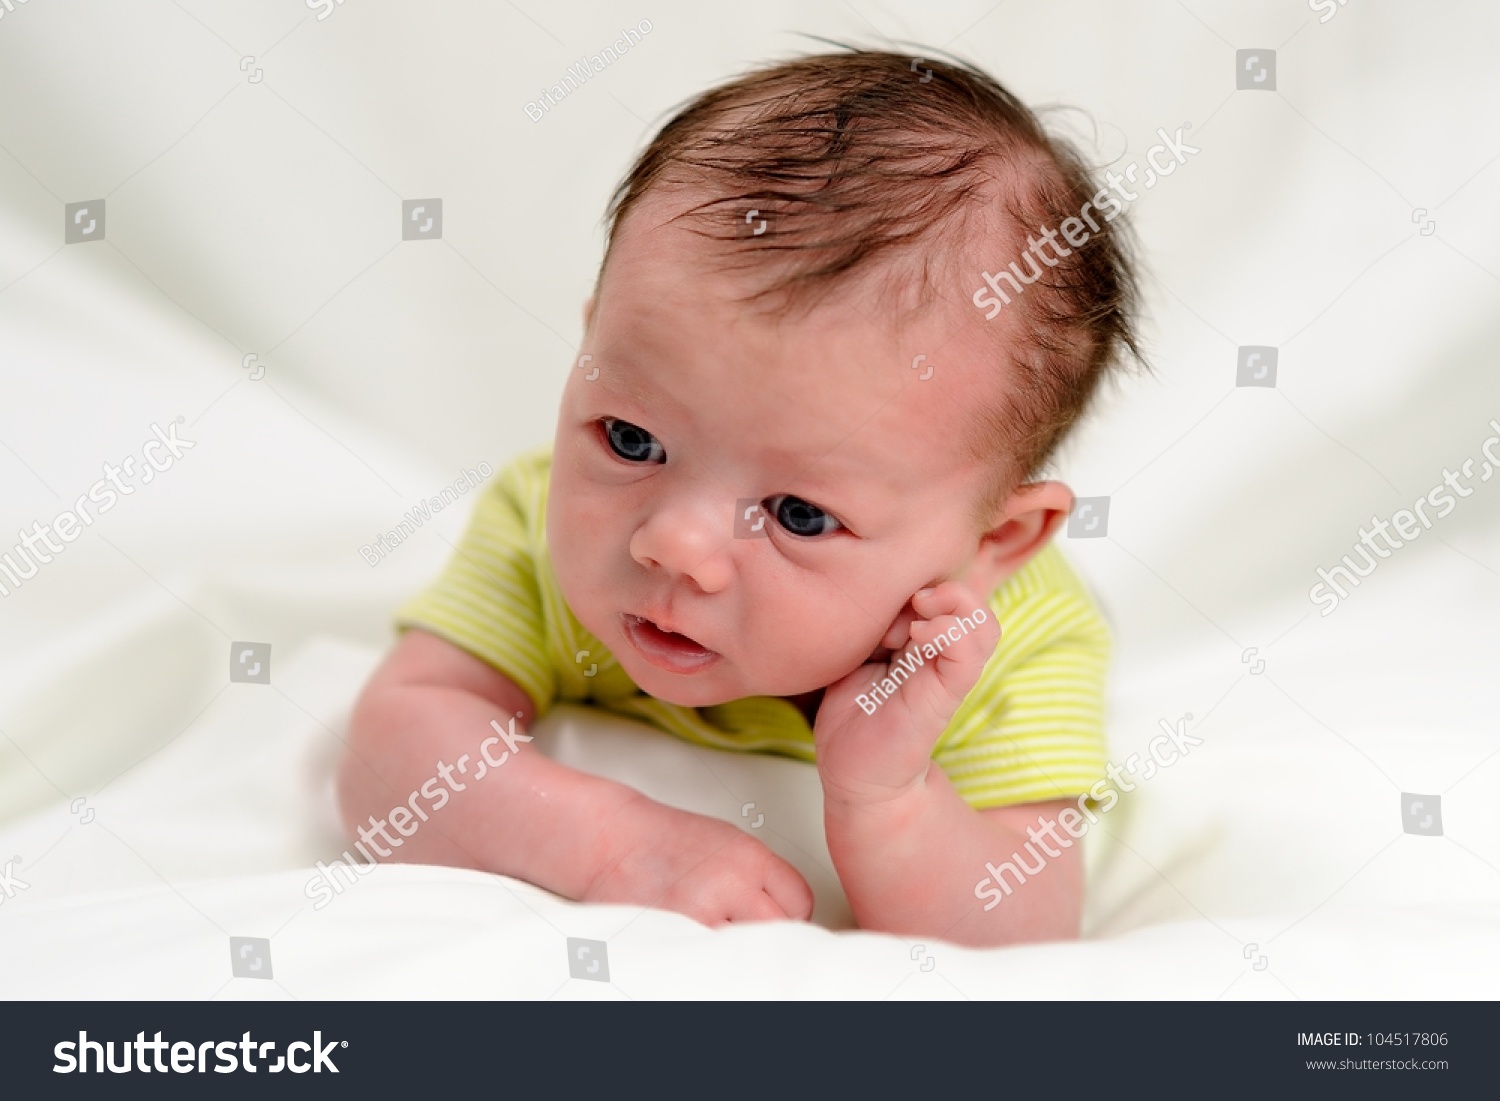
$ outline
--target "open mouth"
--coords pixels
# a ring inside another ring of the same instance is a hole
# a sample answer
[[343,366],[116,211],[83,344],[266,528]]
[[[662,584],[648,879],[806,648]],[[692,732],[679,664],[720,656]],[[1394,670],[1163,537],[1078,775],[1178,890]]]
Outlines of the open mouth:
[[698,671],[718,660],[721,655],[702,646],[688,636],[663,630],[653,622],[643,617],[626,613],[621,616],[622,629],[627,639],[646,661],[668,672],[687,673]]

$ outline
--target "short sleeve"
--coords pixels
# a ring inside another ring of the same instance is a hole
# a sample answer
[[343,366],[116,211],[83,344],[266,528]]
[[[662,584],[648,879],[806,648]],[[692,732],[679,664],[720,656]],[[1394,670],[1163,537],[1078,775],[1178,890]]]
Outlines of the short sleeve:
[[1103,776],[1107,760],[1105,708],[1110,639],[1108,627],[1085,587],[1052,544],[996,593],[990,602],[1003,632],[1001,641],[974,690],[968,695],[932,755],[967,803],[979,809],[1071,797],[1086,793]]
[[467,528],[443,572],[430,586],[398,610],[395,624],[401,631],[416,626],[443,638],[504,673],[528,694],[540,715],[549,709],[558,692],[557,676],[547,657],[545,608],[538,572],[538,557],[545,554],[544,527],[548,467],[545,456],[533,454],[520,458],[503,469],[479,496]]

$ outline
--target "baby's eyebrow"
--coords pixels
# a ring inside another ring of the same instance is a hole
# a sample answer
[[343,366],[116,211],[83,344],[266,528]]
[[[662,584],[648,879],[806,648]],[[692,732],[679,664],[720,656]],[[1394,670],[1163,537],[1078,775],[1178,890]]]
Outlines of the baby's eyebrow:
[[600,353],[596,358],[604,365],[596,381],[606,381],[605,389],[622,393],[637,405],[647,408],[662,404],[662,395],[649,391],[644,372],[634,365],[628,355],[616,352]]
[[615,381],[619,390],[621,390],[638,405],[647,408],[659,403],[659,395],[651,392],[641,379],[632,374],[617,374]]
[[787,455],[781,468],[787,470],[787,492],[794,490],[809,497],[815,503],[830,503],[830,498],[837,498],[838,503],[850,506],[868,504],[872,488],[878,484],[875,472],[868,464],[856,462],[835,465],[830,463],[827,455]]

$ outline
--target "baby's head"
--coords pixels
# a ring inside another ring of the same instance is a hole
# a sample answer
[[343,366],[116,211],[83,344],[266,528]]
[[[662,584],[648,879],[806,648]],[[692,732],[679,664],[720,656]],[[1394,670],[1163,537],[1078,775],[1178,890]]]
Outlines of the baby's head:
[[[917,590],[947,578],[966,582],[983,598],[1046,543],[1073,503],[1065,485],[1033,481],[1121,352],[1134,352],[1135,277],[1119,235],[1101,220],[1085,246],[1068,249],[1055,232],[1098,193],[1084,163],[991,78],[969,67],[854,50],[800,59],[760,70],[696,97],[662,129],[620,186],[610,207],[608,249],[586,316],[584,351],[566,386],[558,421],[548,513],[550,559],[569,607],[647,693],[684,706],[707,706],[751,695],[795,696],[829,685],[870,659]],[[996,313],[982,273],[1014,261],[1021,276],[1041,272]]]

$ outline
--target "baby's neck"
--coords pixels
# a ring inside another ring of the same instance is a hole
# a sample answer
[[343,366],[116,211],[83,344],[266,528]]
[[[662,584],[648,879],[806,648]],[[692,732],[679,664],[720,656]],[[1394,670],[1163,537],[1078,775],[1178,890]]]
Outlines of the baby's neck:
[[795,706],[802,712],[810,726],[815,724],[816,716],[825,691],[821,688],[792,697],[786,697],[787,701]]

